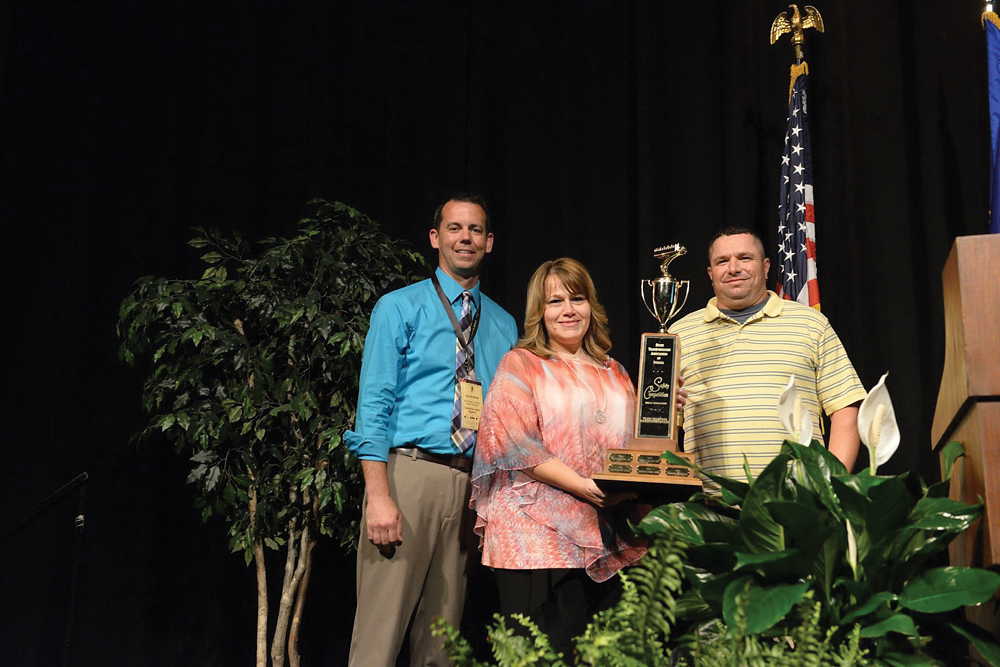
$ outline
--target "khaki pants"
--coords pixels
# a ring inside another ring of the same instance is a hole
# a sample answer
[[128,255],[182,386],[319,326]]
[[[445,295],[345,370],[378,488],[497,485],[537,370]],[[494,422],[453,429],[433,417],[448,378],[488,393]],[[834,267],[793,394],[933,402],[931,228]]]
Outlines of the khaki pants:
[[[431,637],[430,626],[434,617],[441,616],[458,628],[464,604],[474,514],[468,508],[471,481],[469,473],[436,463],[390,453],[387,468],[390,491],[403,517],[402,543],[391,557],[384,556],[366,538],[366,518],[363,513],[357,564],[357,608],[351,646],[350,663],[352,667],[390,667],[394,665],[409,626],[411,665],[450,665],[442,650],[442,637]],[[363,512],[367,509],[366,494]]]

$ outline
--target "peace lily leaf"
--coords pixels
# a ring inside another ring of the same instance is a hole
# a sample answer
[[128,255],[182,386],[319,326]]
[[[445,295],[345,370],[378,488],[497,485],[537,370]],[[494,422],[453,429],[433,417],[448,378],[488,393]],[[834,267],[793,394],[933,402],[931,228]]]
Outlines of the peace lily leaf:
[[803,537],[819,524],[822,512],[792,501],[774,501],[767,503],[766,508],[776,522],[786,528],[791,535],[798,539]]
[[746,548],[753,552],[760,553],[785,550],[784,528],[771,516],[766,507],[768,501],[780,496],[780,490],[783,486],[788,457],[780,453],[760,474],[747,494],[740,520],[740,531]]
[[961,531],[969,527],[982,513],[983,508],[982,504],[971,505],[947,498],[921,498],[911,512],[909,518],[912,527],[927,530],[942,530],[947,529]]
[[902,613],[896,613],[881,621],[872,625],[862,628],[860,633],[862,637],[870,638],[883,636],[891,631],[914,637],[919,636],[919,633],[912,618]]
[[795,376],[791,375],[788,383],[780,395],[778,403],[778,415],[791,441],[807,446],[812,443],[813,417],[795,386]]
[[950,479],[953,469],[955,461],[959,458],[965,455],[964,449],[960,443],[956,441],[951,441],[945,445],[941,452],[941,459],[942,477],[946,480]]
[[691,621],[705,618],[709,618],[713,616],[711,606],[707,604],[696,589],[689,589],[676,600],[675,614],[676,618]]
[[824,601],[829,601],[830,593],[835,570],[843,555],[843,551],[839,537],[840,523],[830,523],[832,516],[825,513],[822,523],[807,535],[801,544],[804,560],[808,567],[810,574],[815,578],[818,589]]
[[915,611],[927,613],[939,613],[967,605],[978,605],[992,598],[1000,586],[1000,574],[983,569],[959,567],[943,567],[926,571],[906,584],[898,598],[901,605]]
[[910,511],[910,497],[904,483],[897,478],[889,478],[883,483],[871,489],[869,495],[871,506],[866,518],[867,529],[876,540],[883,541],[891,539],[894,529],[904,525]]
[[844,485],[848,486],[865,497],[870,497],[870,490],[896,478],[888,477],[878,477],[864,474],[862,475],[838,475],[837,477]]
[[[821,500],[826,508],[843,519],[843,514],[838,500],[830,484],[830,470],[820,452],[826,452],[825,447],[806,447],[786,440],[782,447],[782,452],[798,459],[804,474],[800,484],[816,494]],[[839,464],[842,471],[846,472],[842,464]]]
[[684,466],[694,470],[699,474],[712,480],[719,484],[722,488],[727,489],[736,496],[741,499],[745,497],[750,485],[724,476],[709,473],[699,467],[669,451],[664,451],[660,456],[671,464]]
[[758,584],[751,578],[745,576],[730,583],[725,592],[723,606],[723,618],[731,628],[737,627],[736,611],[742,602],[746,615],[746,623],[745,634],[750,635],[760,633],[770,628],[789,612],[793,606],[802,600],[809,588],[809,581],[792,584],[781,584],[765,587]]
[[832,477],[830,481],[831,487],[837,498],[845,518],[860,527],[864,527],[865,517],[871,505],[870,501],[853,487],[843,482],[840,477]]
[[886,665],[889,667],[937,667],[943,664],[932,659],[925,654],[905,653],[898,651],[885,651],[879,655],[876,665]]
[[885,373],[862,402],[858,414],[858,428],[862,442],[868,447],[872,474],[894,454],[900,444],[900,434],[891,400],[885,383],[888,373]]
[[693,547],[688,550],[688,557],[691,563],[696,563],[699,567],[715,572],[733,570],[736,562],[736,558],[731,548],[727,545],[717,544],[705,544]]
[[849,625],[855,622],[856,620],[874,612],[888,603],[896,599],[896,596],[890,592],[882,591],[871,595],[865,603],[852,610],[841,618],[841,625]]
[[995,667],[1000,665],[1000,647],[989,633],[978,627],[970,625],[966,627],[956,624],[948,623],[952,630],[971,643],[990,664]]
[[[700,503],[685,502],[661,506],[654,509],[643,519],[636,529],[640,537],[648,538],[660,533],[680,528],[684,537],[692,544],[716,541],[730,541],[737,527],[734,521],[717,513]],[[724,531],[721,535],[715,535],[717,526]]]
[[805,573],[802,568],[803,558],[800,549],[790,549],[785,551],[761,554],[735,553],[736,561],[733,569],[738,572],[756,572],[766,576],[771,574],[780,576],[786,579],[790,577],[796,578]]

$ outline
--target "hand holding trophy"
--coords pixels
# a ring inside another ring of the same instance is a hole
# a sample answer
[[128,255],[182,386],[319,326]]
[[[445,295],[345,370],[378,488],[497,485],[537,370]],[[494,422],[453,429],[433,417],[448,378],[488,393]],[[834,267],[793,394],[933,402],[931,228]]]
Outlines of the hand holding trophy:
[[[641,295],[646,308],[659,324],[659,333],[642,333],[637,393],[637,402],[634,435],[626,450],[609,450],[606,454],[603,472],[593,475],[603,490],[634,491],[640,500],[663,499],[694,491],[701,483],[688,468],[667,463],[659,454],[668,449],[681,457],[691,459],[690,455],[679,452],[677,445],[676,395],[680,344],[677,336],[666,332],[669,321],[676,316],[686,303],[690,285],[689,281],[678,281],[671,276],[668,269],[670,262],[687,252],[681,244],[674,244],[655,249],[654,257],[661,260],[661,276],[640,282]],[[659,487],[647,487],[651,482]],[[647,299],[647,286],[651,295]]]

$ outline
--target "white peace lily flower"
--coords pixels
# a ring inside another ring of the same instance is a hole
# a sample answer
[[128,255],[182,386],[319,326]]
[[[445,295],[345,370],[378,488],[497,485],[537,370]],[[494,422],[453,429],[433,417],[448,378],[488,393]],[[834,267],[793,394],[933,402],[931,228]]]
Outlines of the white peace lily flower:
[[858,429],[862,442],[867,446],[869,453],[871,474],[875,474],[876,469],[890,459],[900,444],[900,434],[891,400],[885,383],[888,373],[885,373],[861,404],[858,414]]
[[858,578],[858,566],[857,543],[853,527],[850,521],[846,520],[848,547],[848,560],[857,581]]
[[778,407],[779,418],[789,435],[789,440],[808,446],[812,443],[813,421],[812,417],[795,387],[795,378],[793,374],[779,398]]

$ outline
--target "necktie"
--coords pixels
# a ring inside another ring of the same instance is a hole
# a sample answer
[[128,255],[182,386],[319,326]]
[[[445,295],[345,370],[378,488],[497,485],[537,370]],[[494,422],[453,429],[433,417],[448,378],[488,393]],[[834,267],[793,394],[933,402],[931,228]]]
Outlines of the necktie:
[[473,343],[470,339],[473,319],[471,304],[471,293],[465,290],[462,294],[462,307],[459,325],[468,344],[464,350],[456,337],[456,365],[454,402],[452,418],[451,434],[452,442],[460,451],[464,452],[474,445],[476,432],[474,430],[461,427],[461,383],[463,379],[475,380],[474,348]]

